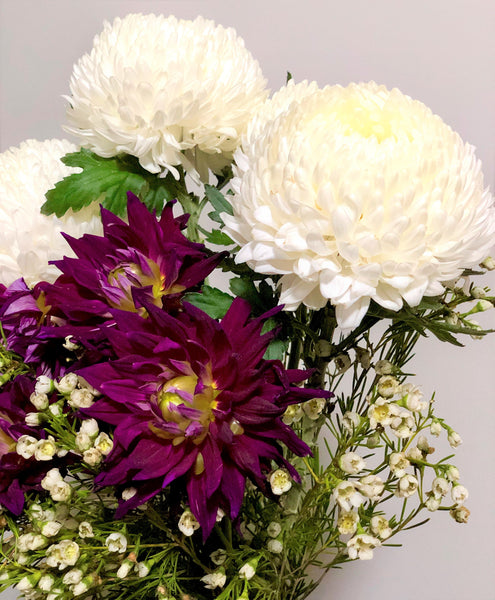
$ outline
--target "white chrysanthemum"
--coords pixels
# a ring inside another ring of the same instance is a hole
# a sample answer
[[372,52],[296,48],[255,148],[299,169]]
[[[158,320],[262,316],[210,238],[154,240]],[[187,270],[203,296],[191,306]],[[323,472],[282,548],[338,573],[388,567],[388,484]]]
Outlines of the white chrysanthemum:
[[77,147],[66,140],[53,139],[44,141],[28,140],[21,143],[19,147],[12,147],[0,154],[0,220],[2,224],[2,234],[0,238],[0,279],[6,286],[22,276],[28,285],[32,285],[41,280],[53,282],[60,273],[56,267],[47,263],[52,260],[61,259],[64,255],[75,256],[61,233],[63,231],[74,237],[79,237],[85,233],[100,233],[101,227],[98,204],[87,207],[76,213],[69,210],[62,218],[42,215],[39,209],[45,201],[45,193],[59,181],[81,169],[68,167],[59,160],[67,153],[77,151]]
[[141,165],[154,174],[168,169],[177,176],[176,166],[182,165],[186,171],[206,178],[208,168],[217,173],[230,162],[251,117],[267,97],[266,82],[257,63],[232,28],[226,29],[200,17],[192,21],[153,15],[131,14],[122,19],[116,18],[112,24],[105,23],[103,32],[95,38],[92,52],[83,56],[75,66],[70,84],[71,94],[67,111],[70,126],[66,129],[78,136],[83,146],[104,157],[125,153],[138,157]]
[[495,232],[495,213],[492,196],[484,187],[480,162],[475,158],[474,150],[425,106],[394,89],[390,91],[374,83],[318,88],[313,84],[289,82],[254,118],[235,157],[233,216],[226,215],[227,232],[242,247],[236,259],[261,273],[281,275],[281,301],[289,311],[303,303],[314,310],[323,307],[328,300],[335,305],[338,322],[345,329],[355,328],[361,321],[372,299],[385,308],[397,311],[405,302],[414,307],[423,297],[443,293],[442,282],[456,278],[464,268],[476,265],[487,255]]

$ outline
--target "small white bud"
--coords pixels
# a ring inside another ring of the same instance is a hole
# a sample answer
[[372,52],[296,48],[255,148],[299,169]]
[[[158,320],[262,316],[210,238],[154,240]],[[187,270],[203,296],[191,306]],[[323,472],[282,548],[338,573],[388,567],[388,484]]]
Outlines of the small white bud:
[[456,431],[450,430],[448,436],[448,441],[452,448],[455,448],[462,444],[462,440],[460,436]]
[[256,572],[256,570],[259,559],[257,556],[256,558],[252,559],[243,565],[239,570],[239,577],[242,579],[249,580],[253,578]]
[[479,265],[489,271],[495,270],[495,259],[490,256],[489,256]]
[[486,292],[483,288],[476,286],[471,289],[471,296],[476,299],[480,299],[485,298],[486,294]]
[[469,495],[468,490],[464,486],[457,484],[452,487],[451,496],[453,501],[457,506],[462,505]]
[[379,375],[390,375],[393,371],[393,365],[387,360],[380,360],[378,361],[377,361],[374,367],[375,372]]
[[277,539],[270,539],[267,544],[267,548],[269,552],[276,554],[280,554],[283,550],[283,544]]
[[138,577],[143,578],[147,576],[149,574],[151,567],[150,563],[142,562],[140,562],[135,565],[135,569],[137,573]]
[[84,433],[93,438],[97,436],[99,432],[98,422],[94,419],[88,419],[83,421],[82,422],[78,433]]
[[272,521],[273,522],[270,522],[267,528],[267,533],[269,537],[276,538],[280,535],[281,531],[281,527],[280,523]]
[[31,458],[34,454],[37,446],[38,440],[32,436],[26,435],[22,435],[18,440],[16,446],[16,452],[21,456],[26,459]]
[[110,552],[114,552],[123,553],[127,550],[127,539],[123,534],[119,533],[112,533],[105,539],[105,544]]
[[62,580],[64,584],[69,585],[74,585],[78,583],[82,580],[83,574],[83,572],[79,569],[72,569],[67,572],[64,575]]
[[449,466],[446,472],[446,476],[448,480],[452,482],[457,482],[461,476],[457,467],[453,465],[449,465]]
[[36,394],[48,394],[54,390],[54,383],[48,376],[41,375],[36,378],[35,391]]
[[75,438],[75,443],[76,447],[79,451],[83,452],[89,449],[93,446],[93,441],[91,437],[87,434],[83,432],[79,432]]
[[346,473],[351,474],[357,474],[365,468],[366,464],[363,458],[354,452],[347,452],[340,457],[339,461],[339,465],[342,470]]
[[53,404],[51,404],[48,409],[53,416],[56,417],[61,416],[62,414],[62,407],[57,403]]
[[407,474],[402,477],[399,480],[398,486],[395,495],[399,497],[405,498],[409,497],[415,493],[418,487],[419,483],[416,477],[409,474]]
[[352,434],[355,430],[359,427],[361,419],[360,415],[356,412],[348,411],[344,413],[342,420],[342,426],[347,432]]
[[55,383],[55,385],[59,392],[63,394],[69,394],[77,387],[78,383],[78,376],[74,373],[68,373],[62,377],[59,381]]
[[351,359],[347,353],[341,353],[334,358],[334,363],[339,373],[343,373],[349,369],[352,363]]
[[41,527],[41,534],[47,537],[52,537],[57,535],[62,527],[62,524],[56,521],[49,521],[44,523]]
[[41,481],[41,485],[44,489],[49,491],[54,485],[58,483],[64,481],[58,469],[54,468],[48,471],[45,476]]
[[97,438],[95,439],[94,446],[102,455],[106,456],[112,451],[113,447],[113,442],[107,434],[103,432],[99,434]]
[[187,536],[192,536],[193,534],[200,526],[198,522],[190,510],[185,510],[181,516],[179,520],[178,527],[183,534]]
[[71,486],[65,481],[60,482],[56,483],[50,488],[50,495],[53,500],[59,502],[67,502],[71,498],[72,492]]
[[68,401],[69,405],[74,408],[88,408],[92,406],[94,402],[94,396],[89,390],[85,389],[74,389],[70,394]]
[[51,460],[58,450],[53,437],[49,435],[48,439],[40,440],[37,442],[34,454],[36,460],[41,461],[46,461]]
[[83,459],[88,465],[92,466],[96,466],[102,462],[103,456],[100,451],[95,448],[91,448],[83,452]]
[[292,480],[289,474],[286,470],[282,469],[278,469],[270,475],[269,480],[271,486],[272,492],[276,495],[281,495],[287,492],[291,489],[292,485]]
[[30,402],[34,405],[37,410],[46,410],[49,404],[49,400],[46,393],[32,393],[30,396]]
[[129,488],[124,489],[121,496],[124,501],[125,501],[129,500],[135,496],[137,492],[137,489],[133,487],[129,487]]
[[433,421],[430,427],[430,432],[432,436],[438,437],[442,431],[442,427],[439,421]]
[[441,496],[436,496],[433,494],[429,494],[425,502],[425,506],[429,512],[434,512],[439,509],[439,508],[441,504]]
[[38,412],[30,412],[25,415],[25,424],[31,427],[35,427],[40,426],[44,419],[42,414]]
[[470,512],[466,507],[462,506],[457,506],[452,509],[451,508],[450,514],[455,521],[459,523],[467,523],[469,518]]
[[51,590],[55,582],[55,578],[51,575],[43,575],[38,582],[38,588],[42,591],[47,592]]
[[78,524],[78,532],[80,537],[84,539],[85,538],[90,538],[94,537],[94,534],[92,526],[89,522],[85,521],[82,522]]
[[447,494],[449,490],[450,486],[449,482],[445,478],[441,477],[436,477],[432,483],[432,491],[435,497],[441,498]]
[[398,380],[394,377],[390,375],[383,375],[378,381],[377,390],[379,395],[385,398],[391,398],[398,393],[400,388]]
[[206,589],[214,589],[218,587],[221,588],[225,585],[226,581],[226,574],[222,569],[213,573],[208,574],[204,576],[200,579],[204,584]]
[[121,579],[123,579],[127,577],[131,570],[134,566],[133,562],[127,559],[122,562],[122,563],[117,572],[117,577]]

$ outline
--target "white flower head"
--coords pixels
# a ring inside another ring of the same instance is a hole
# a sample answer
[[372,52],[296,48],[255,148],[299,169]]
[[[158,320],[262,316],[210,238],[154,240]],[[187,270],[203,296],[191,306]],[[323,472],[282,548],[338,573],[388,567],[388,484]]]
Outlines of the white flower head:
[[48,397],[46,393],[39,393],[33,392],[30,396],[30,402],[34,405],[37,410],[44,410],[48,408],[49,402]]
[[442,294],[443,282],[457,277],[465,268],[476,265],[487,256],[495,230],[495,214],[492,197],[484,185],[480,162],[475,158],[474,150],[424,105],[395,89],[389,90],[372,82],[319,89],[313,84],[289,82],[256,114],[236,156],[233,204],[234,214],[225,217],[226,232],[242,247],[236,258],[262,274],[281,274],[281,302],[287,310],[295,310],[301,303],[318,310],[329,301],[335,306],[338,324],[346,331],[355,328],[364,317],[371,299],[392,312],[401,309],[404,303],[416,307],[423,297]]
[[47,549],[47,564],[50,566],[57,567],[61,570],[68,566],[73,566],[76,564],[80,554],[80,550],[79,546],[76,542],[69,540],[63,540],[59,543],[51,546]]
[[432,491],[433,495],[437,498],[441,498],[445,496],[448,492],[450,488],[450,484],[445,478],[441,477],[436,477],[432,483]]
[[400,391],[400,386],[398,380],[394,377],[390,375],[385,375],[380,377],[378,381],[377,388],[378,394],[384,398],[391,398]]
[[78,583],[82,580],[83,574],[83,572],[79,569],[71,569],[65,573],[63,578],[62,580],[64,584],[69,585],[74,585]]
[[281,495],[287,492],[291,489],[292,485],[292,479],[289,474],[285,469],[277,469],[270,475],[269,480],[272,491],[275,495]]
[[184,511],[179,520],[178,527],[183,534],[187,536],[192,536],[195,531],[199,529],[200,525],[195,517],[189,509]]
[[37,585],[40,590],[46,592],[50,591],[53,586],[55,582],[55,578],[52,575],[48,574],[47,575],[43,575],[39,580]]
[[470,512],[465,506],[457,506],[450,510],[450,514],[454,519],[456,522],[461,523],[467,523],[469,518]]
[[251,117],[267,97],[266,82],[258,65],[233,29],[226,29],[200,17],[192,21],[154,15],[131,14],[104,24],[103,32],[95,37],[92,52],[83,56],[75,66],[70,83],[71,94],[67,111],[69,124],[68,131],[78,136],[83,146],[104,157],[126,153],[137,157],[144,168],[154,174],[168,169],[177,176],[177,166],[206,178],[208,167],[216,173],[229,164]]
[[[58,218],[54,215],[46,216],[41,214],[40,209],[45,200],[45,193],[65,177],[81,170],[66,166],[60,160],[65,154],[76,151],[77,147],[66,140],[53,139],[44,141],[28,140],[0,154],[0,196],[2,200],[0,211],[0,218],[3,225],[0,247],[0,278],[6,285],[23,276],[28,285],[33,285],[41,280],[54,281],[60,271],[48,262],[66,256],[75,256],[61,233],[62,231],[78,238],[85,232],[99,233],[101,229],[98,202],[75,213],[71,209],[63,217]],[[41,393],[46,390],[40,390],[37,385],[36,393]]]
[[[72,390],[68,399],[68,403],[71,407],[76,408],[88,408],[92,406],[94,402],[94,396],[90,390],[77,388],[77,389]],[[90,419],[91,422],[94,419]]]
[[57,452],[57,447],[54,439],[51,435],[47,437],[49,438],[40,440],[37,442],[34,454],[35,459],[39,461],[47,461],[52,459]]
[[62,481],[58,481],[53,484],[50,488],[50,495],[53,500],[59,502],[67,502],[71,498],[72,494],[72,489],[69,483]]
[[363,470],[366,465],[364,459],[355,452],[345,452],[339,459],[339,465],[342,470],[346,473],[351,474],[356,474]]
[[347,541],[348,554],[351,559],[369,560],[373,558],[373,549],[381,545],[381,543],[379,539],[368,534],[359,534]]
[[281,531],[281,526],[279,522],[271,521],[273,522],[270,522],[267,528],[267,533],[269,537],[276,538],[280,535]]
[[392,453],[389,458],[389,465],[390,469],[395,476],[400,478],[406,473],[406,469],[410,466],[410,463],[403,452],[399,452],[397,453]]
[[79,536],[83,539],[86,538],[90,538],[94,537],[94,533],[92,525],[87,521],[84,521],[79,524],[78,529]]
[[303,408],[302,408],[301,404],[293,404],[288,406],[284,413],[282,417],[282,421],[287,425],[291,425],[292,423],[296,423],[301,420],[304,414]]
[[364,501],[363,497],[356,489],[355,484],[345,481],[341,481],[334,489],[333,496],[336,501],[344,511],[349,512],[354,508],[359,507]]
[[267,543],[267,547],[268,551],[274,554],[279,554],[281,553],[283,549],[283,545],[281,541],[280,540],[271,538],[272,539],[269,539]]
[[370,421],[370,426],[372,429],[376,429],[378,425],[385,426],[390,425],[394,419],[399,415],[399,408],[396,404],[390,403],[387,399],[379,397],[369,408],[367,415]]
[[441,496],[437,496],[436,497],[434,493],[429,493],[425,501],[425,506],[429,512],[434,512],[440,508],[442,498]]
[[96,466],[100,464],[103,460],[103,456],[98,449],[93,447],[83,452],[83,461],[91,466]]
[[103,456],[107,456],[113,448],[113,442],[109,435],[103,432],[97,436],[94,442],[94,446]]
[[340,534],[345,535],[352,535],[356,532],[359,521],[359,517],[357,513],[353,511],[349,512],[343,511],[339,516],[337,523],[337,527]]
[[69,394],[77,387],[78,383],[78,376],[74,373],[69,373],[64,376],[57,382],[55,382],[55,386],[60,393],[65,394]]
[[442,431],[442,427],[439,421],[433,421],[430,427],[430,432],[432,436],[438,437]]
[[200,579],[205,585],[205,588],[210,589],[214,589],[218,587],[221,588],[225,585],[226,581],[226,575],[222,568],[219,570],[204,576]]
[[57,521],[47,521],[41,525],[41,534],[47,537],[52,537],[57,535],[62,527],[61,523]]
[[407,383],[400,386],[400,393],[404,396],[403,400],[405,405],[407,409],[413,412],[418,412],[425,409],[427,407],[427,403],[422,400],[423,394],[421,390],[416,386],[412,384]]
[[313,398],[305,402],[301,405],[306,416],[311,420],[317,420],[320,416],[326,405],[326,398]]
[[127,538],[121,533],[116,532],[109,535],[105,540],[105,544],[110,552],[114,552],[123,553],[127,550]]
[[462,440],[460,436],[456,431],[450,430],[448,434],[448,441],[452,448],[456,448],[462,444]]
[[23,435],[17,440],[16,447],[16,452],[21,456],[26,459],[31,458],[34,454],[37,446],[38,440],[32,436],[28,435]]
[[376,515],[372,517],[370,524],[372,532],[376,535],[383,540],[389,538],[392,534],[392,530],[389,524],[389,522],[384,516]]
[[356,484],[361,494],[370,499],[374,501],[378,500],[384,490],[385,485],[382,479],[378,475],[370,474],[360,478],[358,484]]
[[96,420],[91,418],[92,419],[87,419],[82,421],[79,431],[81,433],[85,433],[91,437],[95,437],[99,434],[99,429],[98,424]]
[[409,412],[405,411],[401,411],[398,416],[393,419],[390,425],[395,435],[400,439],[405,439],[411,437],[415,424],[413,416]]
[[397,489],[395,493],[397,497],[407,498],[413,495],[416,491],[418,489],[419,483],[416,477],[410,474],[407,474],[400,477]]
[[459,484],[452,486],[451,495],[453,501],[457,506],[462,505],[469,495],[467,488]]

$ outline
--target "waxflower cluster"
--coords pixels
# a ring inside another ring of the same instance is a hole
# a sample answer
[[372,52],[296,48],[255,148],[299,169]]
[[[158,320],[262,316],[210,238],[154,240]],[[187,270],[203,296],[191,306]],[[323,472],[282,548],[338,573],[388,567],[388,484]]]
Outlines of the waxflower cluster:
[[[354,560],[369,560],[396,536],[425,522],[424,516],[447,512],[457,524],[469,521],[468,493],[451,452],[462,444],[460,434],[436,410],[433,391],[420,389],[409,370],[417,340],[428,335],[459,346],[462,335],[478,339],[488,333],[473,317],[492,310],[495,296],[476,279],[495,266],[488,252],[495,230],[495,209],[473,149],[422,103],[372,82],[320,88],[315,82],[289,83],[270,98],[260,68],[235,32],[201,18],[191,21],[153,15],[129,15],[108,24],[73,69],[65,128],[79,139],[81,148],[60,140],[25,143],[0,155],[3,240],[0,256],[0,592],[10,587],[27,600],[113,599],[118,600],[304,600],[331,569]],[[230,275],[228,290],[214,287],[210,276],[221,271]]]

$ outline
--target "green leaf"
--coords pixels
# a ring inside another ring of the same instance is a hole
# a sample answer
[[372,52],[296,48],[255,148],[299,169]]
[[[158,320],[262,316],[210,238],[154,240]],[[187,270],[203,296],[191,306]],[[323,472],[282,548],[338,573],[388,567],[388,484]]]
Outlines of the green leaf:
[[234,298],[228,294],[210,286],[204,285],[201,292],[194,292],[185,294],[184,299],[206,313],[211,317],[215,319],[219,319],[223,318],[233,302]]
[[222,231],[218,230],[213,230],[212,232],[208,232],[206,236],[206,241],[216,245],[229,246],[235,243],[227,234]]
[[230,280],[229,285],[231,290],[235,296],[242,298],[248,301],[255,312],[265,312],[267,307],[264,305],[257,289],[252,280],[241,277],[239,278],[234,278]]
[[140,198],[150,210],[161,212],[164,203],[181,194],[180,185],[170,173],[162,179],[143,169],[136,158],[126,155],[109,158],[103,158],[85,149],[71,153],[61,159],[68,166],[81,168],[82,172],[70,175],[59,182],[46,195],[47,200],[41,208],[43,214],[55,214],[60,218],[69,208],[76,212],[96,201],[102,202],[103,207],[122,217],[126,214],[127,200],[127,192],[130,191]]
[[227,212],[229,215],[233,215],[233,209],[230,203],[226,199],[222,193],[216,188],[206,183],[205,188],[205,192],[207,197],[209,201],[215,209],[217,213]]
[[278,339],[274,339],[269,345],[265,353],[263,358],[267,360],[283,360],[283,359],[288,348],[288,342]]
[[291,80],[293,79],[292,73],[288,71],[286,73],[286,84]]

